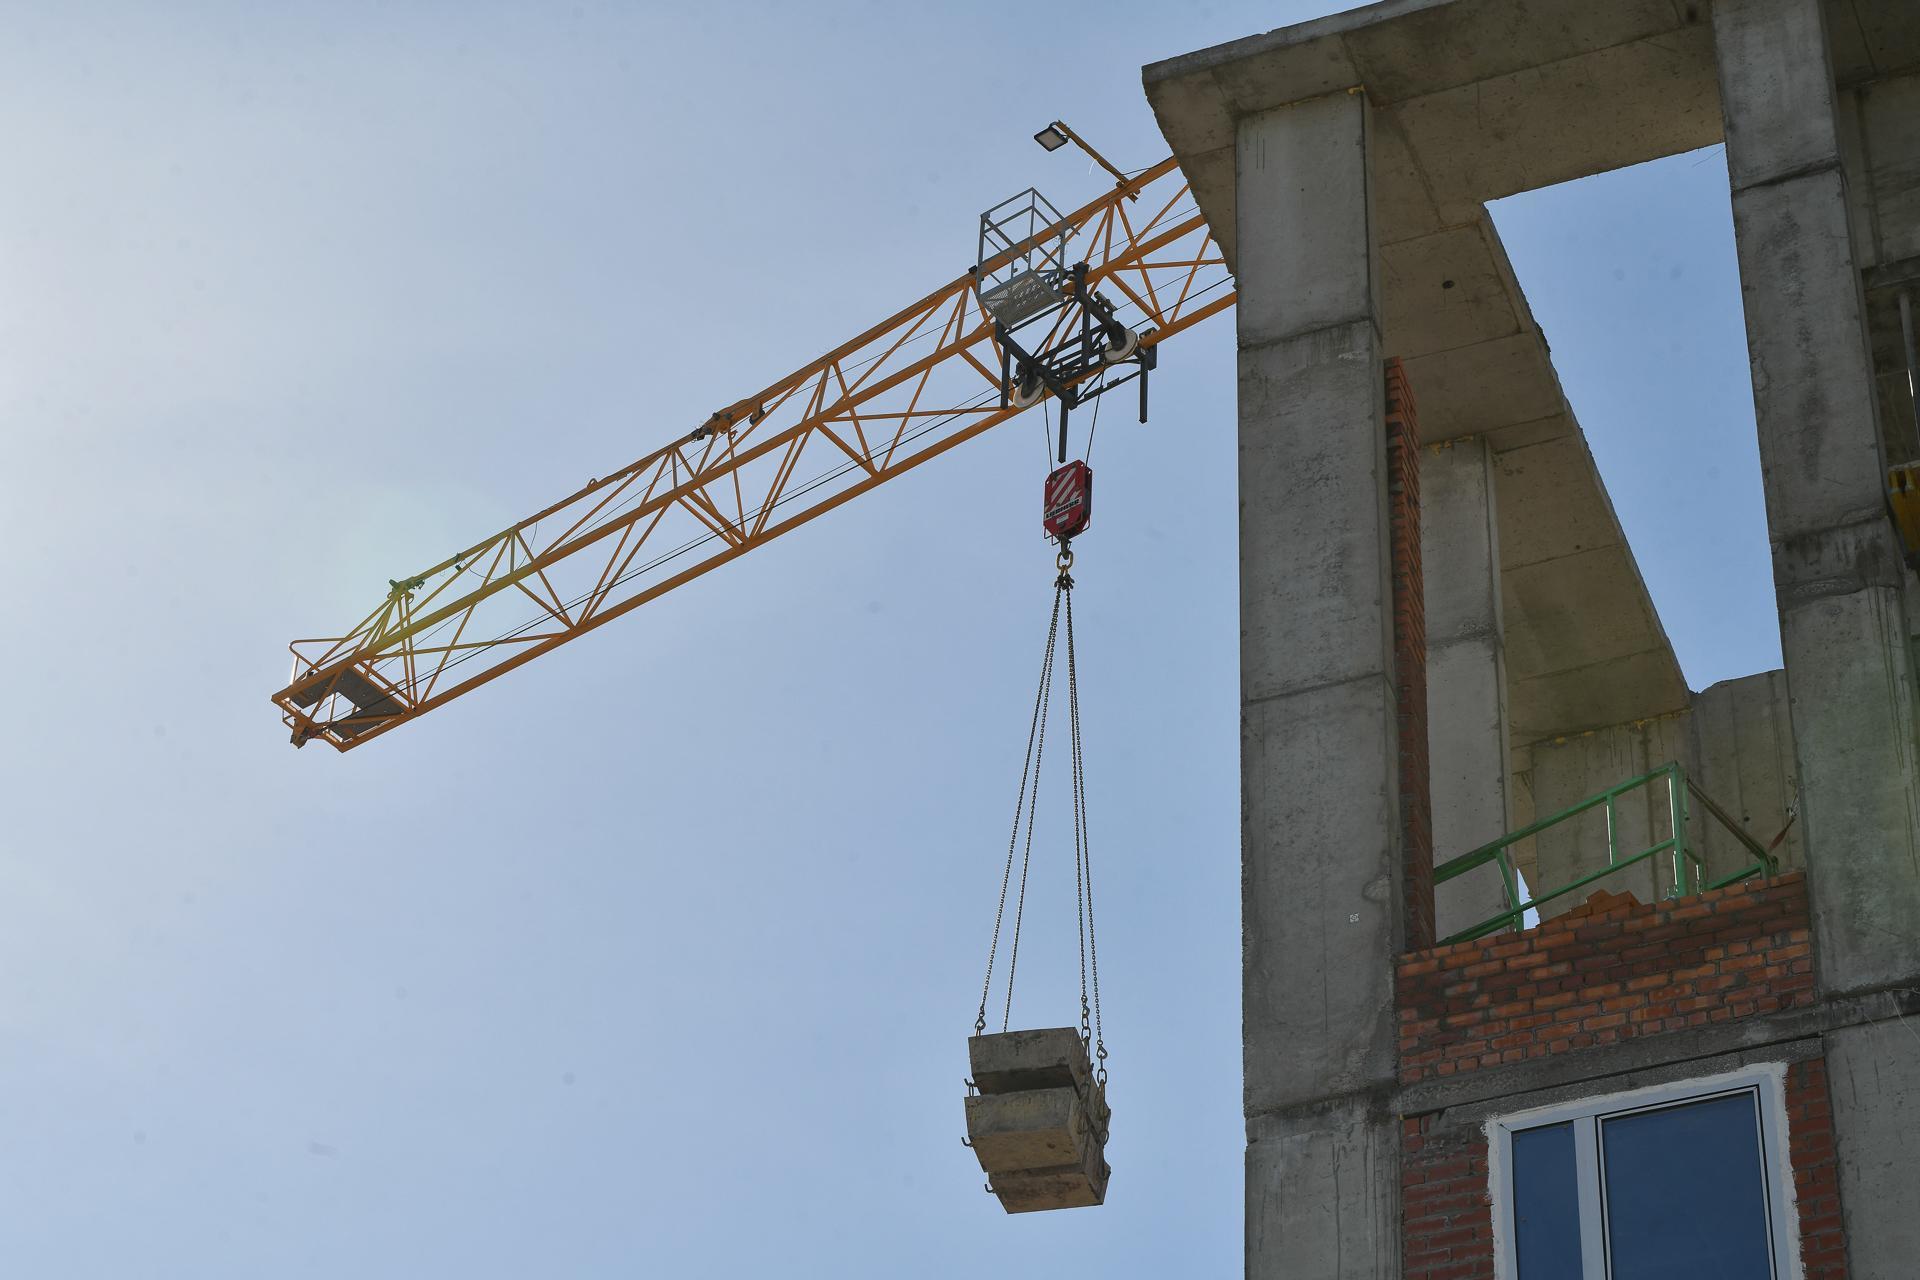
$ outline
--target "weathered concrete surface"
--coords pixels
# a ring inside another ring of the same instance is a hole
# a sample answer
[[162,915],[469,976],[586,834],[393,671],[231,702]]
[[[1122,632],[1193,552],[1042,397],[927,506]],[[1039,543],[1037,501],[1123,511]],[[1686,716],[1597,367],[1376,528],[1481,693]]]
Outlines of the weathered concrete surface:
[[1583,436],[1576,427],[1567,434],[1503,449],[1496,456],[1495,473],[1502,524],[1502,564],[1514,741],[1516,745],[1685,710],[1687,687]]
[[1079,1163],[1038,1170],[990,1174],[989,1184],[1009,1214],[1095,1206],[1102,1203],[1111,1173],[1098,1146],[1091,1145]]
[[[1525,783],[1528,813],[1515,818],[1515,828],[1669,761],[1679,761],[1695,784],[1764,847],[1786,830],[1775,853],[1786,871],[1806,866],[1798,822],[1787,826],[1797,775],[1785,672],[1775,671],[1723,682],[1692,696],[1691,710],[1529,744],[1524,767],[1514,781],[1516,794]],[[1533,889],[1556,886],[1605,865],[1605,820],[1598,810],[1534,838],[1531,858],[1522,860]],[[1751,863],[1753,855],[1696,800],[1690,802],[1689,842],[1704,858],[1710,878],[1728,874]],[[1630,853],[1666,838],[1672,829],[1664,786],[1654,788],[1620,805],[1618,830],[1624,851]],[[1671,877],[1665,864],[1606,881],[1607,888],[1629,890],[1642,899],[1667,891]],[[1578,903],[1577,894],[1543,912],[1551,918]]]
[[1832,87],[1824,77],[1800,69],[1810,60],[1825,66],[1826,24],[1817,0],[1718,0],[1713,10],[1761,456],[1801,793],[1803,837],[1815,903],[1817,969],[1823,988],[1833,993],[1867,989],[1920,978],[1920,760],[1916,760],[1913,673],[1902,596],[1906,579],[1883,508],[1884,463],[1876,417],[1860,280],[1853,252]]
[[[1853,22],[1841,44],[1843,107],[1858,105],[1857,166],[1890,194],[1850,208],[1837,159],[1820,154],[1833,129],[1799,115],[1769,125],[1767,112],[1803,112],[1824,81],[1806,72],[1808,0],[1392,0],[1147,67],[1147,93],[1242,286],[1243,703],[1249,1275],[1396,1275],[1395,1131],[1374,1108],[1392,1072],[1391,991],[1377,964],[1400,944],[1393,716],[1379,442],[1374,434],[1381,352],[1401,356],[1420,401],[1425,444],[1478,436],[1493,453],[1507,693],[1509,820],[1519,824],[1693,749],[1687,691],[1482,202],[1491,198],[1706,145],[1731,121],[1746,139],[1729,143],[1799,768],[1827,997],[1917,973],[1920,869],[1914,858],[1913,706],[1899,568],[1887,555],[1866,326],[1848,228],[1906,201],[1906,115],[1867,106],[1910,33],[1920,63],[1920,28],[1897,3],[1827,0]],[[1622,810],[1623,843],[1663,838],[1664,796]],[[1588,870],[1582,850],[1541,844],[1536,885]],[[1735,743],[1734,776],[1760,759]],[[1297,177],[1257,165],[1284,156]]]
[[1242,776],[1261,780],[1243,795],[1244,1046],[1246,1106],[1250,1114],[1364,1088],[1393,1077],[1396,1048],[1390,959],[1400,948],[1397,798],[1391,787],[1396,710],[1392,686],[1382,675],[1281,698],[1248,703],[1243,709]]
[[1830,55],[1836,78],[1843,86],[1885,77],[1920,66],[1920,9],[1901,0],[1824,0]]
[[1902,1280],[1913,1275],[1920,1248],[1920,1145],[1914,1141],[1920,1130],[1920,1032],[1912,1018],[1900,1018],[1832,1031],[1827,1035],[1828,1071],[1840,1172],[1842,1210],[1849,1253],[1850,1275],[1861,1280]]
[[[1285,1237],[1285,1266],[1316,1274],[1395,1274],[1397,1268],[1396,1197],[1395,1131],[1389,1122],[1365,1131],[1364,1144],[1381,1158],[1330,1180],[1329,1169],[1297,1167],[1304,1150],[1263,1144],[1258,1135],[1281,1110],[1305,1101],[1387,1088],[1395,1076],[1392,958],[1403,946],[1404,918],[1385,478],[1383,382],[1368,155],[1370,110],[1365,95],[1342,93],[1240,120],[1237,150],[1239,238],[1260,268],[1241,280],[1239,438],[1241,517],[1244,1020],[1245,1109],[1249,1119],[1249,1275],[1279,1274],[1266,1233]],[[1321,1240],[1295,1227],[1329,1217],[1354,1222],[1378,1218],[1374,1228]]]
[[[1707,29],[1661,2],[1602,6],[1556,0],[1452,0],[1377,5],[1146,68],[1147,93],[1218,235],[1237,246],[1233,121],[1262,108],[1364,83],[1373,106],[1370,196],[1379,245],[1374,279],[1387,350],[1402,358],[1419,403],[1425,443],[1482,436],[1496,452],[1511,746],[1685,708],[1686,687],[1555,374],[1548,351],[1481,201],[1514,190],[1716,140],[1718,105]],[[1232,251],[1243,282],[1259,273],[1287,238],[1271,237]],[[1296,268],[1299,308],[1326,320],[1312,268]],[[1581,138],[1604,150],[1582,153]]]
[[[1243,347],[1362,322],[1373,323],[1378,315],[1370,183],[1365,163],[1370,117],[1365,96],[1355,92],[1299,103],[1244,122],[1239,134],[1237,177],[1253,228],[1244,238],[1246,271],[1274,284],[1237,303],[1239,343]],[[1311,241],[1314,251],[1301,253],[1302,241]]]
[[1103,1088],[1093,1079],[1085,1044],[1073,1028],[1050,1028],[974,1036],[969,1041],[971,1080],[983,1093],[964,1098],[968,1137],[991,1187],[1009,1214],[1102,1204],[1110,1171],[1103,1156],[1109,1117]]
[[1073,1027],[1061,1027],[976,1035],[968,1039],[971,1082],[985,1094],[1065,1087],[1085,1091],[1093,1077],[1085,1043]]
[[1269,1115],[1250,1120],[1246,1160],[1247,1204],[1245,1223],[1248,1280],[1294,1280],[1308,1276],[1330,1280],[1395,1280],[1400,1274],[1400,1183],[1398,1122],[1378,1100],[1350,1097],[1305,1114]]
[[[1765,847],[1786,830],[1774,853],[1786,870],[1805,868],[1805,856],[1798,823],[1788,826],[1789,809],[1793,802],[1796,770],[1785,671],[1774,671],[1722,682],[1694,695],[1691,719],[1693,775],[1700,788],[1734,818],[1745,831]],[[1713,874],[1727,875],[1750,860],[1751,854],[1697,810],[1694,825]]]
[[[1917,427],[1898,301],[1904,291],[1912,303],[1920,303],[1920,73],[1889,75],[1840,90],[1837,106],[1856,262],[1865,272],[1866,306],[1881,425],[1892,461],[1920,460],[1920,431]],[[1920,45],[1920,7],[1909,17],[1916,45]],[[1854,28],[1853,22],[1836,21],[1829,10],[1829,27],[1837,33]],[[1863,55],[1880,54],[1877,46],[1862,46]],[[1896,62],[1896,54],[1882,60]]]
[[1152,64],[1143,71],[1149,100],[1221,242],[1231,264],[1238,266],[1230,155],[1235,119],[1285,103],[1364,85],[1380,114],[1377,163],[1379,239],[1383,246],[1471,221],[1484,201],[1719,141],[1720,121],[1704,5],[1638,0],[1391,0]]
[[[1425,449],[1421,463],[1422,532],[1428,673],[1429,735],[1434,856],[1437,863],[1473,850],[1510,830],[1507,681],[1502,623],[1499,536],[1491,451],[1483,439],[1470,438]],[[1490,864],[1436,887],[1436,936],[1445,937],[1505,909],[1505,896],[1498,869]]]
[[1873,519],[1884,526],[1884,462],[1877,435],[1858,280],[1850,257],[1841,173],[1833,167],[1733,193],[1734,222],[1741,267],[1770,536],[1777,542]]
[[[1688,761],[1688,724],[1685,715],[1669,715],[1533,745],[1531,753],[1532,799],[1541,819],[1673,760]],[[1604,809],[1597,807],[1535,836],[1536,892],[1559,887],[1607,865],[1608,823]],[[1667,783],[1663,780],[1636,789],[1616,799],[1613,818],[1614,840],[1621,861],[1669,838],[1672,830]],[[1671,860],[1664,854],[1605,880],[1606,890],[1631,893],[1644,903],[1666,896],[1672,886]],[[1543,919],[1559,915],[1583,902],[1589,891],[1577,891],[1540,908]]]
[[1083,1161],[1093,1128],[1081,1107],[1079,1094],[1069,1087],[966,1097],[965,1112],[967,1133],[983,1171],[993,1174],[1049,1169]]
[[[1242,692],[1246,699],[1269,698],[1336,684],[1389,670],[1390,623],[1383,460],[1378,454],[1383,390],[1371,373],[1381,366],[1378,338],[1371,322],[1359,322],[1243,349],[1239,355],[1240,481],[1242,520]],[[1286,562],[1254,562],[1253,546],[1288,549]],[[1256,421],[1265,427],[1251,440],[1246,427]]]

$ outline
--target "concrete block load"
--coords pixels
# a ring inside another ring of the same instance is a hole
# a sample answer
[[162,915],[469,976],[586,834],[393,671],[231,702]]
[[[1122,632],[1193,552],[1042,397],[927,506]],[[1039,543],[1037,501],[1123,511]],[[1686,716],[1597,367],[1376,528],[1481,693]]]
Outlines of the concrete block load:
[[1008,1213],[1095,1206],[1103,1203],[1110,1170],[1103,1156],[1110,1120],[1103,1089],[1093,1076],[1084,1040],[1070,1027],[977,1035],[969,1039],[970,1085],[979,1091],[965,1098],[968,1138],[993,1191]]

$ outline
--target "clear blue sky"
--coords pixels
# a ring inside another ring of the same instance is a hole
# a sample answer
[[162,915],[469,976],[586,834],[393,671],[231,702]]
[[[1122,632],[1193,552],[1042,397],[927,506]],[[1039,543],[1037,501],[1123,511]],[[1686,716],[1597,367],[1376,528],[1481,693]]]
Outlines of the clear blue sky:
[[[959,1142],[965,1051],[1048,596],[1050,551],[1038,540],[1039,426],[1020,421],[363,752],[291,751],[266,698],[286,677],[286,641],[350,624],[398,577],[645,451],[967,266],[977,211],[1031,182],[1067,206],[1101,186],[1070,154],[1043,155],[1028,135],[1059,114],[1131,167],[1165,153],[1137,81],[1142,63],[1331,10],[1333,3],[1127,3],[1090,8],[1020,4],[8,4],[0,60],[0,512],[11,728],[0,754],[0,1238],[10,1274],[55,1277],[975,1276],[1011,1260],[1013,1274],[1234,1275],[1240,1264],[1238,826],[1232,320],[1219,318],[1164,351],[1152,425],[1101,433],[1098,523],[1082,545],[1080,611],[1115,1122],[1108,1208],[1007,1219]],[[1709,152],[1510,202],[1497,213],[1693,684],[1778,664],[1722,162]],[[1041,853],[1026,1021],[1071,1020],[1069,864],[1057,838]]]

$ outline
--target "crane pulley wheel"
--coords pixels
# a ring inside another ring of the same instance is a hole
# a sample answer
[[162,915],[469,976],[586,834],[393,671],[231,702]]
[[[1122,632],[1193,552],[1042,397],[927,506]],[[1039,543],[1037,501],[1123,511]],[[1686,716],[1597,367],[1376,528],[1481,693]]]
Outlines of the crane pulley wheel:
[[1044,381],[1038,377],[1022,377],[1014,383],[1009,393],[1009,399],[1014,408],[1025,409],[1039,402],[1045,394],[1047,389]]
[[1140,335],[1133,329],[1123,329],[1123,336],[1117,341],[1110,340],[1100,351],[1102,361],[1110,365],[1122,363],[1132,358],[1139,351]]

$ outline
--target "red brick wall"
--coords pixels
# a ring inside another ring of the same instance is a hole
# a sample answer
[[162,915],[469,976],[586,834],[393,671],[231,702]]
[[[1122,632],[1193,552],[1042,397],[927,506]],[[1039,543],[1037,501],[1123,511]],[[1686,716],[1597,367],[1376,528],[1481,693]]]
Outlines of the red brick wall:
[[[1403,957],[1399,963],[1400,1079],[1408,1084],[1811,1003],[1813,987],[1805,880],[1798,873],[1669,902],[1642,905],[1623,895],[1598,895],[1592,904],[1531,931],[1447,946]],[[1493,1247],[1485,1138],[1478,1129],[1435,1129],[1432,1115],[1402,1121],[1403,1264],[1405,1280],[1491,1280]],[[1789,1066],[1786,1080],[1789,1144],[1807,1280],[1845,1280],[1846,1268],[1825,1061],[1817,1059]]]
[[1423,579],[1421,537],[1417,411],[1400,361],[1396,358],[1386,361],[1386,433],[1394,650],[1399,737],[1399,780],[1408,950],[1429,948],[1435,939]]
[[1845,1280],[1847,1269],[1838,1187],[1834,1137],[1825,1062],[1822,1057],[1791,1065],[1786,1074],[1786,1095],[1790,1152],[1802,1241],[1801,1248],[1806,1280]]
[[1407,1118],[1402,1121],[1403,1280],[1490,1280],[1494,1273],[1487,1145],[1480,1130],[1441,1136],[1432,1132],[1432,1116]]
[[1446,946],[1402,957],[1398,969],[1400,1080],[1408,1084],[1628,1039],[1803,1005],[1812,1001],[1813,983],[1804,877],[1799,872],[1766,882],[1742,884],[1670,902],[1642,905],[1622,895],[1618,904],[1557,918],[1533,930]]

